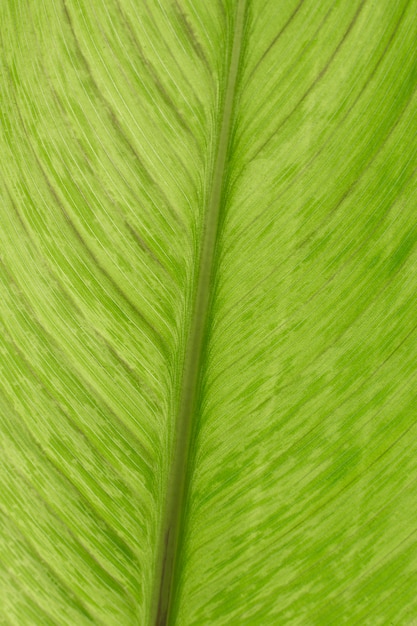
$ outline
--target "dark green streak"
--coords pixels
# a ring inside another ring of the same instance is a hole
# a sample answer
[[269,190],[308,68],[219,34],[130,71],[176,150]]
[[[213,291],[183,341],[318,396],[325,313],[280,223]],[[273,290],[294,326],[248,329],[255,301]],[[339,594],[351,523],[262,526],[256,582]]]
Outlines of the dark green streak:
[[199,381],[202,364],[203,345],[206,332],[214,273],[216,240],[218,235],[224,185],[224,176],[228,152],[237,79],[241,53],[246,11],[246,0],[238,0],[237,4],[232,47],[226,88],[224,95],[222,119],[219,134],[217,150],[205,214],[199,263],[195,278],[194,302],[185,353],[176,423],[176,439],[174,445],[172,465],[167,495],[167,500],[158,575],[159,584],[158,595],[154,602],[154,611],[151,622],[157,626],[168,626],[173,618],[172,609],[177,578],[178,552],[183,530],[183,513],[186,500],[186,479],[188,472],[190,442],[194,417],[196,413]]

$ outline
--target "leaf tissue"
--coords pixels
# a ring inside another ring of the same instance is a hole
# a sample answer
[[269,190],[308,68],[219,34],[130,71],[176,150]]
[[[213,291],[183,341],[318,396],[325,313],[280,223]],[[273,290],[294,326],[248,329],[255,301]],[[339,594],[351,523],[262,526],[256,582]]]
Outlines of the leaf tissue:
[[413,625],[417,619],[417,187],[417,0],[36,0],[5,0],[1,3],[0,420],[0,624],[7,626],[266,626]]

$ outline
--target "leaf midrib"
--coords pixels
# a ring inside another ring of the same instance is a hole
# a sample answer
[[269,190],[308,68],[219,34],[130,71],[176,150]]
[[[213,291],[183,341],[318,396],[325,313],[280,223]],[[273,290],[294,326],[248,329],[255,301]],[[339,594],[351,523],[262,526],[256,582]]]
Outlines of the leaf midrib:
[[180,388],[175,420],[175,433],[164,516],[161,533],[151,618],[151,626],[168,626],[174,617],[172,611],[178,579],[178,558],[184,526],[184,510],[187,498],[187,485],[192,468],[190,461],[190,444],[198,401],[200,377],[203,364],[203,347],[208,328],[209,315],[212,304],[212,294],[216,268],[216,246],[221,226],[221,214],[223,203],[224,185],[234,108],[237,81],[240,65],[247,4],[247,0],[237,0],[226,86],[223,97],[222,115],[217,134],[217,147],[204,212],[199,261],[196,265],[193,280],[191,314],[184,354]]

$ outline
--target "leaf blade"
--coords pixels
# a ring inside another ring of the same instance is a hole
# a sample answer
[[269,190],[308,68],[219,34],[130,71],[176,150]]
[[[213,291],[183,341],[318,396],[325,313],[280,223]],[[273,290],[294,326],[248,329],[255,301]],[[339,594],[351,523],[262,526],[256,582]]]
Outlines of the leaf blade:
[[[252,0],[249,6],[226,171],[209,332],[204,337],[201,393],[192,433],[184,532],[180,541],[172,624],[381,623],[409,623],[414,618],[415,552],[412,479],[414,474],[415,240],[415,38],[414,1],[391,4],[286,2],[281,8]],[[2,185],[1,246],[3,380],[1,384],[2,481],[2,618],[9,623],[151,623],[153,596],[158,585],[158,554],[176,430],[176,408],[192,310],[194,279],[215,152],[235,3],[110,3],[76,1],[53,7],[7,3],[1,8],[5,23],[17,26],[1,35],[5,90],[1,145],[6,157]]]

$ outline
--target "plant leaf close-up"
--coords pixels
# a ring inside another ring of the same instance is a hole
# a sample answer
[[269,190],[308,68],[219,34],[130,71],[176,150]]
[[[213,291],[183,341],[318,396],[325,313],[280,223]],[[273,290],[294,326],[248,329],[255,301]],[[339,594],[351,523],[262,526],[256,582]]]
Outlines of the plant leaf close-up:
[[364,626],[417,624],[417,94],[417,0],[5,0],[1,3],[0,422],[0,624],[6,626]]

